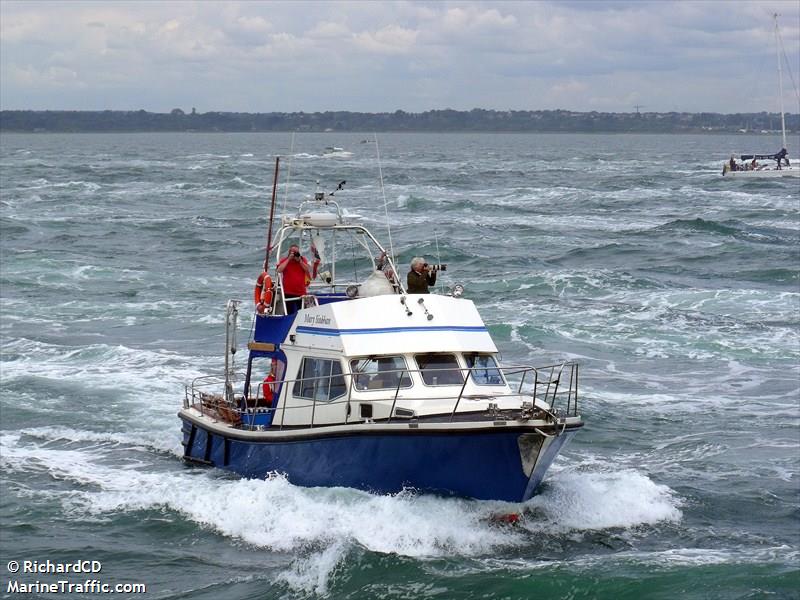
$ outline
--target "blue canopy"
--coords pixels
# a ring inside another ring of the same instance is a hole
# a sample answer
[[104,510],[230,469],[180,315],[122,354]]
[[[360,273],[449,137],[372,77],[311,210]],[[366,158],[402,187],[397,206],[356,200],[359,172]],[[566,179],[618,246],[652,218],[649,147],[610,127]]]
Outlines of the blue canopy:
[[741,160],[751,160],[749,159],[766,160],[773,159],[779,161],[786,157],[787,151],[784,147],[779,152],[772,154],[761,154],[745,155],[741,155]]

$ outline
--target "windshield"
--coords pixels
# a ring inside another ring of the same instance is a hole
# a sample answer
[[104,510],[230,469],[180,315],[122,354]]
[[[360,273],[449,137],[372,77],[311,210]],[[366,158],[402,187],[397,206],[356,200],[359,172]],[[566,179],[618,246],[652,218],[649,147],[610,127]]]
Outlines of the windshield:
[[451,385],[461,385],[464,381],[456,356],[451,354],[422,354],[415,357],[419,369],[426,385],[434,386]]
[[405,361],[402,356],[386,356],[384,357],[372,357],[350,361],[351,369],[354,375],[354,384],[357,390],[395,389],[399,387],[406,388],[412,385]]
[[505,381],[502,374],[498,368],[494,357],[490,355],[467,355],[466,361],[471,370],[471,377],[474,383],[478,385],[503,385]]

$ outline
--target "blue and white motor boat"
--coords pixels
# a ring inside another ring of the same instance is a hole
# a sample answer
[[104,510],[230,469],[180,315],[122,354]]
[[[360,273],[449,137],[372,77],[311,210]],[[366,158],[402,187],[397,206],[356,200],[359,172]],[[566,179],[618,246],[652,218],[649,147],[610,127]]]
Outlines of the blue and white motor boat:
[[377,493],[394,493],[410,488],[423,492],[519,502],[531,498],[557,454],[584,424],[578,412],[578,365],[569,361],[542,368],[498,365],[497,348],[472,301],[463,297],[461,285],[444,294],[408,294],[391,255],[363,225],[347,221],[332,195],[318,192],[292,216],[284,216],[266,260],[282,256],[293,242],[302,248],[311,241],[325,271],[315,273],[298,312],[288,314],[282,279],[275,270],[266,309],[254,310],[247,348],[247,364],[241,373],[235,368],[236,332],[242,301],[230,300],[227,305],[225,370],[221,376],[200,377],[187,386],[181,417],[185,460],[229,470],[249,479],[282,474],[295,485],[352,487]]

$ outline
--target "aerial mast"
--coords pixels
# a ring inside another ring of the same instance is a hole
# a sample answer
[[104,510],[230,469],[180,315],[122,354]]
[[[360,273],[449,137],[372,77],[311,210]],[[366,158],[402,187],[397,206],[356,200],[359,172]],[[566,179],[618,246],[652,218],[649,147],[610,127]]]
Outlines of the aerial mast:
[[276,156],[272,193],[268,226],[267,243],[265,252],[264,271],[268,273],[269,259],[269,254],[271,249],[272,239],[272,228],[274,217],[274,211],[276,198],[278,175],[280,161],[280,157]]
[[782,81],[781,45],[778,24],[778,13],[774,13],[775,28],[776,50],[778,65],[779,93],[780,113],[781,117],[782,139],[782,149],[787,148],[786,133],[784,110],[784,105]]

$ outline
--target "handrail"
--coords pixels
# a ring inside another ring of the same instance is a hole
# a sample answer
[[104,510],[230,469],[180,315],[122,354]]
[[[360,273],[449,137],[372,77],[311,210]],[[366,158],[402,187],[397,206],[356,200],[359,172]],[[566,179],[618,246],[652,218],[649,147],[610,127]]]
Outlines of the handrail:
[[[398,382],[395,391],[395,393],[391,408],[390,409],[388,420],[387,422],[391,422],[391,420],[395,410],[396,404],[403,379],[402,373],[398,378]],[[388,370],[383,373],[389,372]]]
[[[558,376],[535,384],[538,391],[539,384],[553,387],[562,375],[562,370],[567,367],[574,371],[577,363],[563,363],[546,367],[509,367],[497,366],[488,368],[484,367],[473,367],[469,368],[455,367],[447,367],[416,369],[401,368],[381,371],[382,374],[399,374],[449,372],[458,371],[462,373],[469,373],[475,371],[501,371],[505,376],[521,374],[525,377],[532,371],[536,376],[540,370],[551,370],[555,375],[555,367],[559,368]],[[308,382],[319,380],[327,380],[338,377],[351,379],[363,373],[351,373],[345,372],[339,375],[326,375],[315,377],[311,377],[279,380],[271,383],[277,386],[285,384],[291,384],[299,381]],[[216,385],[222,380],[222,376],[212,376],[197,377],[190,386],[186,386],[189,390],[210,385]],[[496,387],[505,386],[509,382],[487,384],[475,383],[474,379],[464,378],[468,384],[471,380],[476,386]],[[356,389],[356,393],[371,393],[388,390],[394,388],[379,388],[374,390],[364,389]],[[413,399],[430,399],[453,398],[453,395],[439,396],[417,397]],[[542,396],[542,399],[553,396],[553,392],[549,387]],[[516,396],[522,394],[522,386],[517,386]],[[555,393],[564,394],[569,392],[574,396],[574,389]],[[456,384],[443,384],[434,387],[449,387]],[[259,384],[250,384],[254,387]],[[404,378],[401,382],[409,380]],[[351,380],[350,387],[354,384]],[[503,395],[496,392],[495,395]]]
[[[518,389],[518,393],[521,393],[522,387],[524,383],[525,378],[527,374],[528,373],[524,372],[520,381],[520,383]],[[535,385],[534,383],[534,387],[535,389]],[[535,368],[534,371],[535,373]]]
[[[449,421],[453,421],[470,382],[478,389],[482,386],[494,388],[489,395],[497,399],[508,399],[519,398],[521,403],[531,400],[533,406],[542,410],[556,420],[557,405],[566,395],[566,416],[577,416],[578,405],[577,392],[578,363],[564,361],[559,365],[550,365],[545,367],[517,366],[494,366],[487,370],[502,372],[504,384],[478,384],[471,374],[475,371],[486,371],[487,367],[448,367],[417,369],[393,369],[380,372],[384,374],[399,374],[398,381],[394,389],[388,388],[355,390],[359,403],[380,403],[392,400],[389,414],[385,417],[388,423],[392,422],[402,386],[407,380],[405,376],[414,373],[445,371],[459,371],[463,378],[458,394],[449,393],[439,394],[433,392],[421,396],[405,397],[408,401],[421,402],[449,400],[453,402]],[[347,391],[340,397],[324,403],[328,406],[352,405],[356,377],[359,373],[346,372],[339,375],[330,375],[308,378],[284,379],[273,383],[274,389],[280,390],[272,408],[242,405],[246,398],[255,398],[258,402],[261,383],[251,384],[246,394],[237,394],[237,404],[225,402],[224,395],[206,391],[224,385],[224,377],[215,375],[198,377],[185,387],[184,408],[196,407],[202,415],[210,414],[220,416],[220,405],[227,414],[239,416],[249,415],[247,427],[251,430],[255,428],[255,414],[281,412],[280,429],[286,427],[285,420],[288,411],[311,410],[311,422],[305,427],[316,428],[317,406],[322,400],[318,398],[294,398],[294,406],[287,406],[289,387],[297,382],[309,382],[319,380],[331,381],[335,376],[347,382]],[[533,388],[525,392],[524,383],[529,373],[533,374]],[[521,382],[515,389],[507,387],[513,382],[509,378],[518,376]],[[569,378],[567,387],[560,389],[561,378],[566,374]],[[346,408],[343,423],[350,423],[350,411]],[[540,371],[549,371],[549,377],[540,380]],[[501,386],[506,388],[507,392],[497,391]],[[437,387],[447,389],[454,386],[446,385]],[[382,391],[381,397],[371,397]]]
[[[469,368],[450,366],[433,368],[415,369],[404,368],[390,369],[379,372],[383,374],[398,374],[452,372],[469,373],[476,371],[501,371],[505,376],[521,374],[525,377],[531,372],[535,374],[543,370],[550,370],[555,374],[555,368],[559,368],[558,377],[550,379],[542,384],[546,383],[552,385],[557,381],[565,367],[570,367],[573,371],[577,364],[572,362],[565,362],[555,365],[551,365],[544,367],[516,366],[468,367]],[[354,378],[359,375],[366,375],[370,373],[344,372],[338,375],[324,375],[316,377],[310,377],[278,380],[270,383],[277,385],[294,383],[299,381],[306,382],[318,380],[326,380],[339,377],[344,378]],[[196,378],[186,387],[190,389],[210,385],[217,384],[225,378],[221,375],[209,375]],[[488,384],[474,383],[479,386],[494,387],[505,386],[509,382],[505,381],[501,383],[494,383]],[[381,388],[376,390],[356,389],[360,394],[393,388]],[[447,387],[454,384],[442,384],[434,387]],[[521,387],[517,386],[517,393],[521,393]],[[240,374],[239,379],[244,381],[244,376]],[[468,381],[474,381],[474,379],[464,378]],[[547,395],[551,397],[552,393],[548,391]]]
[[469,381],[469,377],[464,377],[464,381],[461,387],[459,394],[457,398],[450,416],[450,422],[452,422],[465,388],[468,381]]
[[353,384],[355,379],[354,377],[350,377],[350,380],[348,384],[347,401],[347,405],[345,413],[345,421],[346,425],[349,421],[349,419],[351,412],[351,400]]
[[[283,222],[276,234],[276,242],[272,247],[279,255],[283,247],[284,242],[292,232],[310,230],[351,231],[366,235],[378,251],[386,255],[388,265],[396,275],[398,270],[394,260],[374,235],[364,225],[353,223],[347,223],[343,221],[344,215],[338,214],[340,222],[334,225],[327,226],[311,225],[303,221],[299,221],[302,210],[298,209],[297,215],[290,217],[288,222]],[[334,292],[336,288],[342,289],[359,282],[347,280],[337,282],[334,275],[332,281],[320,287],[330,287]],[[278,276],[275,280],[276,292],[273,302],[273,307],[277,308],[277,296],[282,295],[284,290],[282,277]],[[402,277],[396,276],[393,285],[396,294],[401,295],[406,294]],[[284,297],[282,301],[285,315],[286,311]],[[365,249],[369,251],[371,249],[364,244]],[[277,314],[276,310],[273,308],[272,314]],[[368,256],[372,260],[374,266],[374,257]],[[314,200],[308,202],[318,202]]]

